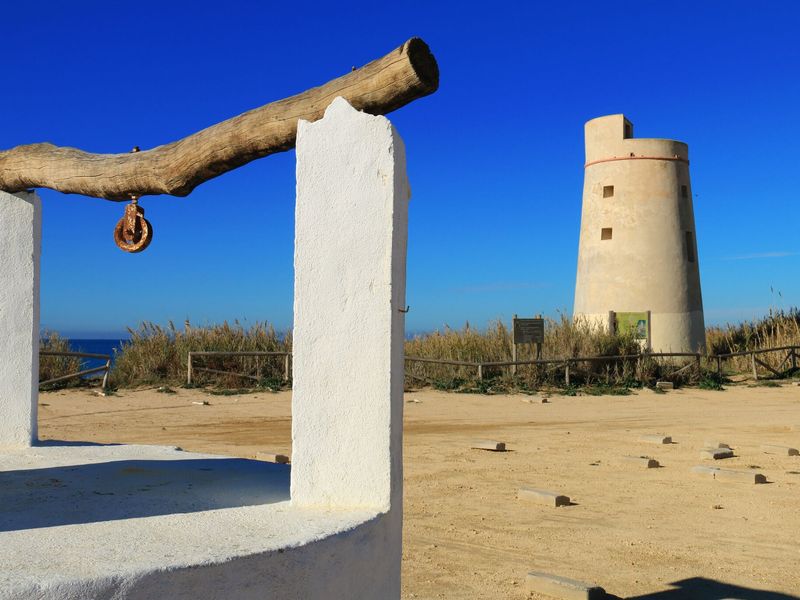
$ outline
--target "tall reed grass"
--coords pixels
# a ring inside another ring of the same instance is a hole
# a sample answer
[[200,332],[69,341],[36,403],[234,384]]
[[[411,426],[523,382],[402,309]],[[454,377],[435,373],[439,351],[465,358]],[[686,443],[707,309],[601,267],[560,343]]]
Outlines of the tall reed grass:
[[[291,335],[279,335],[269,323],[257,323],[247,329],[237,321],[208,327],[177,329],[171,322],[166,328],[147,322],[129,331],[131,337],[116,354],[111,382],[122,387],[158,384],[180,384],[186,381],[187,356],[189,351],[292,351]],[[642,357],[640,343],[628,334],[611,334],[598,324],[562,315],[555,319],[546,319],[541,359],[552,360],[580,357],[633,356],[627,360],[603,360],[574,364],[570,370],[571,382],[584,385],[629,386],[653,383],[662,377],[681,383],[692,383],[709,374],[690,369],[678,372],[688,361]],[[407,386],[433,385],[442,389],[485,390],[529,389],[565,385],[564,364],[518,366],[515,376],[509,367],[486,367],[483,381],[478,380],[476,367],[410,362],[406,366]],[[443,328],[405,341],[406,356],[470,362],[506,362],[512,360],[512,333],[503,321],[496,320],[480,331],[468,323],[460,329]],[[786,312],[772,312],[764,318],[756,321],[707,329],[707,347],[710,354],[800,344],[800,312],[794,309]],[[272,387],[280,386],[283,375],[282,357],[203,357],[195,365],[251,375]],[[250,380],[231,375],[210,374],[197,371],[194,378],[198,384],[214,384],[230,387],[246,387],[254,385]],[[729,360],[728,371],[749,372],[748,358]],[[520,345],[516,360],[524,361],[536,358],[530,345]],[[786,355],[761,356],[767,364],[779,363]]]
[[[484,368],[484,382],[478,382],[476,367],[469,366],[441,365],[409,361],[406,367],[407,385],[429,383],[442,389],[460,389],[482,391],[489,387],[499,390],[516,388],[533,389],[545,385],[561,385],[565,377],[563,364],[518,366],[516,376],[509,367]],[[512,360],[513,333],[501,320],[490,323],[485,331],[477,331],[467,323],[460,331],[448,328],[416,337],[406,342],[406,356],[473,362],[506,362]],[[602,327],[586,320],[569,318],[563,314],[557,319],[545,319],[545,334],[541,358],[545,360],[592,356],[638,355],[642,352],[639,343],[630,335],[609,333]],[[582,363],[572,369],[571,380],[583,383],[619,384],[633,379],[637,361],[609,361]],[[536,359],[532,345],[518,345],[517,361],[526,361]]]
[[[217,351],[234,352],[257,351],[291,351],[291,336],[278,334],[269,323],[257,323],[247,329],[236,320],[232,325],[226,322],[221,325],[199,328],[191,327],[187,321],[184,330],[179,330],[171,321],[166,328],[149,322],[144,322],[137,329],[127,328],[131,338],[116,352],[112,378],[114,385],[126,387],[153,384],[180,384],[186,381],[187,360],[189,351]],[[279,357],[233,357],[203,357],[202,363],[198,360],[197,367],[204,366],[218,370],[246,374],[257,378],[270,387],[280,386],[283,375],[283,360]],[[252,380],[232,375],[228,376],[212,375],[198,371],[193,379],[200,384],[213,382],[226,386],[253,386]]]
[[[39,381],[45,381],[81,371],[81,358],[73,356],[54,356],[40,355],[39,360]],[[71,351],[68,340],[59,336],[58,332],[44,331],[40,339],[40,351],[47,351],[66,352]],[[80,385],[81,381],[78,377],[53,384],[48,384],[47,388],[57,388]]]
[[[722,326],[708,327],[706,331],[707,349],[709,354],[723,354],[789,346],[800,346],[800,310],[792,308],[788,310],[770,310],[766,316],[760,319]],[[747,372],[750,368],[750,358],[746,356],[729,358],[725,362],[726,368],[733,372]],[[785,361],[786,352],[773,352],[759,355],[759,359],[775,368],[781,367]]]

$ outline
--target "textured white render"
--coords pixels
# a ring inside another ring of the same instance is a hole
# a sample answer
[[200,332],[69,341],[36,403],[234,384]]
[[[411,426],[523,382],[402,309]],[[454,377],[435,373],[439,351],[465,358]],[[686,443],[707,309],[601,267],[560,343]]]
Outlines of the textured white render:
[[[300,123],[297,141],[297,196],[292,465],[183,452],[169,447],[123,445],[111,446],[47,442],[28,448],[5,448],[0,455],[0,600],[274,600],[399,600],[402,520],[402,410],[405,271],[408,188],[403,144],[387,119],[359,113],[338,97],[318,123]],[[1,333],[17,340],[13,346],[3,338],[0,373],[16,384],[0,383],[4,395],[0,407],[0,428],[16,418],[23,404],[26,425],[13,441],[18,446],[30,444],[36,386],[30,365],[38,335],[38,202],[0,195],[1,224],[14,223],[13,236],[0,238],[3,273]],[[17,269],[6,279],[6,263]],[[9,369],[9,355],[20,363]]]
[[37,438],[38,361],[39,327],[39,273],[41,238],[41,201],[35,193],[22,193],[10,194],[0,191],[0,447],[28,447]]
[[328,108],[323,119],[313,123],[302,121],[298,124],[293,365],[294,380],[293,391],[292,501],[296,506],[368,507],[386,511],[401,506],[402,473],[401,469],[404,318],[408,188],[403,143],[387,118],[357,111],[339,97]]
[[255,600],[380,598],[385,585],[387,559],[382,556],[381,519],[374,510],[299,510],[288,501],[290,466],[234,458],[182,452],[167,447],[123,445],[115,446],[46,445],[22,450],[11,450],[0,455],[0,600],[157,600]]
[[[651,312],[651,345],[653,351],[691,352],[702,350],[706,344],[696,238],[688,160],[688,146],[682,142],[664,139],[633,138],[633,125],[622,114],[594,118],[585,124],[586,160],[574,315],[605,326],[609,324],[609,312]],[[605,228],[613,230],[611,239],[602,239],[601,232]],[[603,189],[613,185],[613,196],[605,197]]]

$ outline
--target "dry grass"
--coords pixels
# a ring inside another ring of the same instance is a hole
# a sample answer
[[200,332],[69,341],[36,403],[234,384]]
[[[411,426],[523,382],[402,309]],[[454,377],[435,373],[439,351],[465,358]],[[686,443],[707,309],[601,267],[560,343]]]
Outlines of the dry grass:
[[[178,329],[171,323],[166,327],[144,322],[138,329],[129,329],[131,337],[116,355],[112,378],[114,385],[126,387],[159,384],[181,385],[186,379],[187,356],[189,351],[291,351],[291,336],[280,336],[267,322],[247,328],[235,322],[210,327]],[[406,366],[407,386],[429,384],[440,389],[482,392],[537,389],[564,386],[564,364],[520,366],[515,376],[508,367],[486,367],[479,381],[476,367],[410,362]],[[670,379],[679,384],[696,383],[720,387],[708,372],[691,369],[678,372],[687,362],[642,357],[625,360],[605,360],[572,364],[570,376],[573,387],[608,392],[616,389],[654,384],[657,379]],[[470,362],[502,362],[512,360],[512,335],[508,327],[498,319],[481,331],[467,324],[461,329],[444,328],[406,341],[406,356]],[[597,357],[642,354],[638,341],[627,335],[610,334],[603,328],[586,321],[561,315],[558,319],[546,319],[542,358],[558,360],[567,357]],[[772,313],[758,321],[707,329],[708,353],[721,353],[788,345],[800,345],[800,312],[793,311]],[[283,357],[205,357],[195,365],[259,377],[261,385],[275,389],[283,386]],[[257,384],[250,379],[196,372],[195,379],[198,384],[213,384],[230,388],[252,387]],[[749,358],[728,360],[726,372],[750,372]],[[531,346],[518,346],[517,361],[535,359]],[[763,355],[762,360],[776,367],[786,356],[786,352]]]
[[[73,356],[45,356],[39,356],[39,381],[44,381],[77,372],[81,370],[81,358]],[[71,351],[68,340],[60,337],[57,332],[47,331],[42,334],[40,341],[40,351],[49,351],[66,352]],[[59,387],[76,386],[81,384],[80,378],[76,378],[53,384],[49,384],[48,388]]]
[[[787,311],[770,311],[768,315],[758,320],[734,324],[729,324],[723,327],[708,327],[706,333],[707,347],[709,354],[721,354],[787,346],[800,345],[800,310],[794,308]],[[731,372],[748,372],[750,368],[750,357],[745,356],[726,359],[725,368]],[[760,355],[759,359],[775,368],[780,368],[786,357],[786,352],[774,352]]]
[[[563,364],[519,366],[515,377],[509,367],[484,368],[484,381],[478,381],[476,367],[439,365],[409,361],[407,365],[407,384],[429,383],[440,389],[459,389],[465,391],[506,391],[511,389],[532,390],[542,387],[563,385],[565,377]],[[414,338],[406,343],[406,356],[476,362],[503,362],[512,360],[512,331],[500,320],[491,323],[484,332],[476,330],[468,324],[461,330],[446,329]],[[602,327],[580,319],[574,320],[563,315],[558,320],[546,319],[541,359],[562,359],[566,357],[637,355],[641,353],[639,343],[629,335],[610,334]],[[635,381],[637,361],[633,359],[626,361],[602,361],[573,365],[571,369],[571,382],[584,385],[616,386],[638,385]],[[533,347],[527,345],[518,346],[517,361],[535,360]],[[647,369],[641,375],[647,380],[661,373],[661,365],[639,363]]]
[[[203,328],[186,327],[183,331],[178,330],[171,321],[166,328],[147,322],[141,324],[137,330],[129,328],[130,338],[116,354],[112,375],[114,385],[128,387],[152,384],[183,384],[186,380],[187,359],[189,351],[222,351],[233,352],[256,351],[291,351],[291,339],[290,335],[280,336],[268,323],[258,323],[246,329],[237,320],[232,326],[227,323]],[[258,378],[265,387],[276,388],[282,386],[283,362],[281,357],[204,357],[201,365],[199,359],[197,365],[215,369],[247,374]],[[213,382],[228,387],[254,386],[256,381],[234,376],[217,376],[198,372],[194,379],[200,384]]]

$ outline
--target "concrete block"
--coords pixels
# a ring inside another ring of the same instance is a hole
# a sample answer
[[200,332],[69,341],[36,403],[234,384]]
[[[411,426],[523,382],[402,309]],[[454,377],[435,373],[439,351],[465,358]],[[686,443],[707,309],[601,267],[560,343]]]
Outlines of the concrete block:
[[504,442],[500,442],[493,440],[473,440],[471,443],[471,449],[477,449],[493,451],[498,452],[503,452],[506,450],[506,446]]
[[674,386],[673,382],[667,381],[658,381],[656,384],[656,388],[664,390],[673,390]]
[[800,455],[800,451],[796,448],[785,446],[779,445],[765,444],[761,446],[761,447],[764,452],[769,453],[774,453],[783,455],[788,456],[796,456]]
[[598,586],[546,573],[531,571],[526,578],[526,584],[528,591],[546,595],[563,600],[600,600],[607,597],[604,589]]
[[285,464],[291,462],[288,456],[281,454],[261,452],[257,452],[255,458],[260,461],[277,463],[281,464]]
[[571,502],[569,497],[552,492],[525,486],[518,489],[518,498],[537,502],[537,503],[556,507],[563,506],[568,506]]
[[670,436],[654,435],[644,435],[639,438],[642,442],[661,444],[672,444],[672,439]]
[[643,468],[657,468],[661,465],[657,460],[648,457],[638,456],[622,456],[623,461],[639,466]]
[[703,477],[710,477],[717,480],[755,484],[759,484],[766,483],[766,477],[762,474],[755,471],[751,471],[724,469],[718,467],[702,466],[696,466],[691,469],[692,474]]
[[712,439],[713,440],[707,440],[703,443],[705,448],[724,448],[731,449],[731,446],[727,443]]
[[733,451],[729,448],[706,448],[700,451],[700,458],[705,459],[710,459],[717,460],[721,459],[730,458],[734,456]]

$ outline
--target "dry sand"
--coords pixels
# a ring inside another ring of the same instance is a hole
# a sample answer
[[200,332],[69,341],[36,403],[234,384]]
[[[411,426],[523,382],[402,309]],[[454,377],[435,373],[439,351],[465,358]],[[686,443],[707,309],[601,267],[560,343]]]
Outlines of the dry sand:
[[[800,587],[800,457],[765,453],[760,446],[766,443],[800,447],[800,387],[734,387],[723,392],[678,389],[661,395],[646,391],[631,396],[573,397],[553,396],[549,404],[522,402],[529,397],[465,395],[423,391],[405,394],[405,508],[403,598],[521,599],[538,597],[525,592],[525,572],[534,569],[597,583],[618,597],[659,600],[682,598],[794,598]],[[290,453],[290,393],[213,396],[203,390],[179,390],[173,395],[150,390],[126,391],[104,399],[84,390],[40,394],[40,436],[45,439],[172,444],[191,450],[250,457],[258,451]],[[770,480],[767,485],[722,482],[690,476],[690,466],[712,463],[699,456],[705,441],[714,438],[732,445],[736,457],[714,462],[715,466],[742,469],[755,467]],[[575,504],[557,509],[516,499],[516,488],[525,484],[569,495]],[[506,442],[509,452],[495,453],[468,448],[475,437]],[[621,460],[624,455],[648,455],[660,460],[663,468],[645,469]],[[669,434],[675,443],[659,446],[638,441],[641,434]]]

